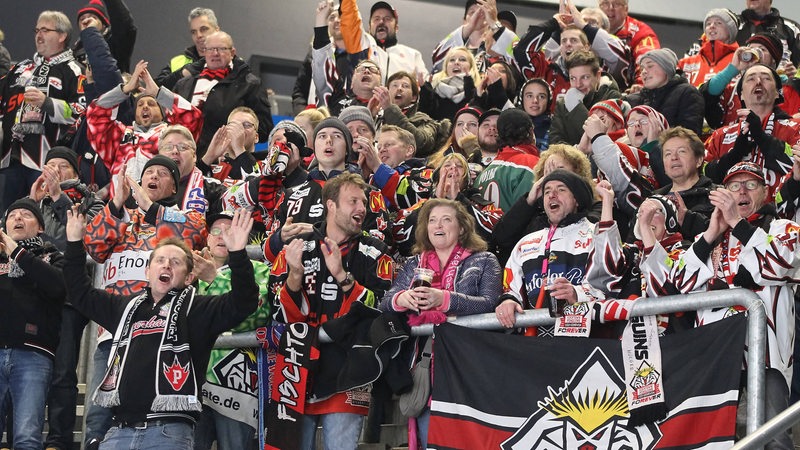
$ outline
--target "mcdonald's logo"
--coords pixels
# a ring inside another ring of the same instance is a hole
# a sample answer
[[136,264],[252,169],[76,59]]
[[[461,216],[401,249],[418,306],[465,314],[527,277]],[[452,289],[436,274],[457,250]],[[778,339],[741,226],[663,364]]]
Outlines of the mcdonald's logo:
[[377,263],[377,276],[382,279],[390,282],[393,280],[394,270],[394,263],[392,258],[388,255],[383,254],[379,259]]

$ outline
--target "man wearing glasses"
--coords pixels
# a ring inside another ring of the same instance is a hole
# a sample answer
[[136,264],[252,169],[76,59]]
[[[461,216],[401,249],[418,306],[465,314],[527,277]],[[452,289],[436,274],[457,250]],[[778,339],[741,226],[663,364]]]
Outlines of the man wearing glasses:
[[[353,71],[351,84],[349,89],[338,89],[334,90],[329,99],[327,105],[332,116],[337,116],[346,108],[350,106],[368,106],[369,102],[373,95],[373,90],[382,85],[382,74],[381,70],[375,62],[365,59],[358,63]],[[320,86],[316,80],[318,75],[324,77],[319,71],[324,69],[323,67],[314,65],[313,75],[316,85]],[[319,98],[325,98],[329,96],[318,90],[318,94]]]
[[[730,169],[724,179],[724,187],[710,192],[709,197],[714,208],[708,228],[681,257],[678,263],[674,264],[671,276],[681,293],[738,287],[750,289],[763,301],[767,315],[767,346],[765,384],[765,421],[770,419],[788,407],[789,385],[792,375],[792,358],[795,329],[795,311],[792,285],[800,282],[797,247],[800,242],[800,225],[790,220],[778,219],[775,205],[771,202],[762,167],[752,162],[740,162]],[[699,325],[710,323],[739,312],[739,308],[716,308],[697,311]],[[792,449],[792,441],[787,430],[766,447]]]
[[72,26],[67,16],[57,11],[43,11],[39,16],[34,31],[36,51],[33,57],[16,64],[0,82],[0,119],[2,123],[2,146],[0,153],[0,213],[14,201],[27,195],[31,186],[39,176],[49,148],[59,145],[58,141],[64,139],[75,120],[84,111],[83,82],[82,68],[75,60],[69,46]]
[[[102,159],[112,175],[117,177],[123,163],[127,163],[128,173],[137,180],[146,162],[158,153],[159,141],[162,132],[170,125],[182,125],[188,128],[193,136],[199,136],[203,120],[202,112],[183,98],[171,92],[165,87],[158,87],[151,75],[146,61],[140,61],[136,66],[128,82],[118,86],[102,95],[88,107],[86,116],[87,126],[87,138]],[[131,96],[136,96],[134,123],[128,126],[121,121],[117,120],[119,107]]]
[[255,112],[259,120],[258,133],[259,141],[265,141],[273,125],[269,103],[266,92],[262,87],[260,78],[252,73],[248,64],[242,59],[236,56],[236,50],[231,36],[222,31],[210,34],[205,40],[205,58],[192,64],[190,71],[193,75],[185,77],[176,83],[174,91],[185,98],[202,111],[204,116],[204,122],[200,136],[197,142],[197,155],[202,158],[218,129],[227,123],[229,115],[234,108],[241,106],[247,106]]
[[637,60],[638,62],[639,57],[651,50],[660,48],[660,42],[654,30],[647,24],[628,15],[628,0],[598,0],[598,7],[607,15],[610,23],[610,31],[615,35],[624,41],[631,50],[632,56],[629,66],[637,70],[628,72],[631,79],[628,85],[634,84],[634,79],[639,80]]

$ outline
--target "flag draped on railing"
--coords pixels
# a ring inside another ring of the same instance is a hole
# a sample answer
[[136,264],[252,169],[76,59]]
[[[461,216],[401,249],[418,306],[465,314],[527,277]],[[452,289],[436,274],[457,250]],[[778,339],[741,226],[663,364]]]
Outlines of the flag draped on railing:
[[582,449],[657,449],[726,448],[733,444],[737,403],[744,349],[746,321],[743,314],[719,322],[661,338],[662,375],[644,363],[632,383],[636,389],[661,380],[668,414],[665,420],[636,427],[628,427],[628,406],[620,340],[524,337],[469,329],[450,324],[439,325],[435,331],[433,397],[428,446],[433,449]]

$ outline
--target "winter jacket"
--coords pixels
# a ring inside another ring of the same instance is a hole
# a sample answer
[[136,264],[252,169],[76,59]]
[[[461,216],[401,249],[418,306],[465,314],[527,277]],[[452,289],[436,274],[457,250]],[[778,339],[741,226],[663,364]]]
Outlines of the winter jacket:
[[583,125],[589,115],[589,110],[598,102],[609,99],[615,99],[620,98],[621,94],[615,82],[607,77],[603,77],[600,85],[596,91],[593,91],[583,97],[582,101],[569,112],[563,98],[559,99],[556,104],[555,112],[552,117],[552,123],[549,135],[549,143],[564,143],[572,145],[577,145],[580,141],[583,134]]
[[726,68],[732,61],[734,52],[738,49],[739,44],[735,42],[728,44],[722,41],[718,40],[711,41],[705,40],[700,47],[698,53],[693,55],[682,58],[678,63],[678,68],[682,70],[689,83],[698,88],[710,79],[717,73]]
[[[66,298],[66,289],[61,269],[64,263],[62,254],[51,244],[46,243],[30,250],[26,250],[20,245],[8,257],[4,254],[0,255],[0,347],[38,351],[52,359],[58,346],[62,307]],[[19,275],[20,270],[25,273]]]
[[[131,59],[137,35],[137,31],[132,14],[123,0],[103,0],[105,5],[110,23],[104,33],[104,39],[107,41],[111,54],[117,62],[117,66],[121,72],[132,73]],[[73,47],[73,51],[77,60],[85,65],[87,63],[82,40],[80,38]]]
[[682,126],[700,134],[702,130],[704,111],[704,101],[702,96],[695,87],[690,84],[686,78],[677,74],[663,86],[655,89],[643,88],[640,92],[628,95],[626,99],[632,107],[640,105],[647,105],[652,107],[663,114],[671,127]]
[[[0,80],[0,115],[2,122],[2,148],[0,152],[0,168],[8,167],[12,159],[33,170],[40,171],[50,148],[61,144],[64,139],[74,133],[77,119],[85,111],[84,87],[85,77],[82,73],[83,69],[73,56],[71,50],[67,49],[46,61],[37,53],[33,58],[22,61],[13,66],[7,75]],[[45,63],[49,64],[43,83],[39,87],[47,97],[41,108],[31,108],[24,100],[25,87],[38,85],[31,79]],[[23,120],[29,115],[41,115],[43,119]],[[20,139],[14,139],[12,128],[19,129]]]
[[[176,83],[184,77],[182,70],[185,66],[189,66],[196,61],[202,59],[197,50],[196,46],[193,45],[186,48],[183,53],[172,58],[167,66],[163,67],[154,80],[158,85],[163,86],[169,89],[173,89]],[[186,69],[191,71],[190,66]]]
[[117,175],[123,163],[128,165],[128,172],[135,180],[139,178],[146,162],[158,153],[158,148],[161,132],[170,125],[182,125],[189,129],[195,139],[199,137],[203,122],[203,113],[183,97],[175,94],[163,87],[159,88],[156,98],[163,115],[163,121],[152,124],[146,128],[136,123],[128,125],[116,119],[119,105],[125,104],[131,96],[123,92],[122,86],[118,85],[102,95],[88,107],[86,116],[87,128],[87,137],[113,177]]
[[416,146],[415,156],[423,158],[427,157],[435,152],[444,145],[450,135],[451,129],[451,119],[435,120],[425,113],[418,111],[418,105],[414,104],[402,111],[398,106],[393,104],[383,110],[383,124],[388,125],[395,125],[408,131],[414,135]]
[[[345,242],[340,243],[343,270],[351,273],[355,280],[349,291],[345,292],[337,284],[330,273],[324,259],[321,243],[325,236],[325,222],[318,222],[312,231],[299,236],[304,242],[303,260],[305,275],[299,292],[290,292],[285,284],[289,272],[284,251],[275,259],[270,276],[270,296],[279,307],[275,319],[285,323],[305,322],[314,327],[347,314],[356,301],[375,308],[386,290],[390,288],[394,270],[394,264],[384,243],[364,233],[353,236]],[[306,404],[305,414],[324,414],[336,412],[345,412],[366,415],[369,409],[369,401],[357,402],[352,399],[352,392],[340,393],[325,399],[310,399]]]
[[[219,334],[237,325],[255,310],[258,300],[258,288],[255,282],[253,267],[248,259],[245,250],[230,252],[229,263],[231,270],[231,291],[221,295],[206,295],[194,294],[186,308],[186,321],[178,320],[176,326],[186,323],[190,324],[187,334],[194,380],[200,394],[203,386],[210,353]],[[170,410],[157,412],[152,411],[151,406],[155,397],[156,373],[164,368],[154,367],[158,357],[160,342],[173,296],[168,294],[155,306],[152,299],[146,299],[150,304],[141,304],[133,314],[133,327],[141,332],[133,332],[128,345],[127,363],[119,381],[120,404],[112,408],[116,419],[127,421],[141,421],[176,412]],[[103,327],[113,331],[123,324],[125,309],[131,301],[149,287],[139,288],[127,295],[112,294],[100,289],[93,288],[85,267],[86,255],[80,242],[68,242],[64,269],[65,277],[71,280],[68,287],[70,300],[77,309]],[[200,413],[188,413],[196,419]],[[188,367],[181,367],[185,372]],[[191,286],[184,289],[195,289]]]
[[[793,285],[800,282],[798,245],[800,245],[800,225],[788,220],[775,218],[776,212],[773,205],[767,204],[749,218],[740,220],[735,227],[724,232],[718,245],[706,242],[703,236],[699,236],[673,267],[670,277],[677,288],[684,294],[722,288],[740,287],[752,290],[763,302],[766,315],[767,328],[766,367],[779,370],[786,379],[787,385],[791,385],[795,326],[794,293]],[[728,307],[699,310],[698,315],[698,325],[714,322],[739,311],[742,307]]]
[[[258,136],[260,142],[265,142],[273,126],[269,101],[267,97],[266,90],[262,87],[260,78],[252,73],[248,64],[240,58],[234,57],[232,62],[233,66],[231,72],[211,89],[203,105],[198,107],[203,111],[204,122],[200,137],[197,141],[197,159],[202,158],[214,134],[223,125],[227,124],[228,116],[233,109],[239,106],[247,106],[254,110],[259,121]],[[193,103],[194,90],[198,75],[182,78],[175,85],[174,92]],[[205,64],[203,60],[193,63],[193,67],[200,73]]]
[[[471,254],[461,261],[456,270],[454,291],[445,291],[446,299],[441,306],[446,306],[441,312],[449,316],[457,316],[486,313],[494,310],[502,290],[501,268],[497,259],[491,252],[478,252]],[[410,288],[415,269],[419,266],[420,256],[416,255],[409,259],[398,273],[389,291],[384,295],[379,308],[384,311],[405,311],[405,308],[399,307],[396,303],[397,297]]]
[[768,32],[774,34],[782,41],[784,48],[783,60],[789,59],[796,66],[800,65],[800,25],[795,21],[781,16],[779,10],[775,8],[770,8],[770,12],[763,17],[758,17],[754,11],[747,9],[740,14],[741,22],[736,38],[739,45],[746,45],[746,41],[754,34],[760,32]]
[[[707,229],[710,218],[714,208],[709,199],[709,193],[718,187],[711,179],[705,176],[701,175],[698,181],[688,190],[677,192],[687,209],[684,216],[683,222],[680,226],[680,232],[685,238],[692,239]],[[669,196],[671,194],[672,184],[669,184],[654,191],[654,194]]]

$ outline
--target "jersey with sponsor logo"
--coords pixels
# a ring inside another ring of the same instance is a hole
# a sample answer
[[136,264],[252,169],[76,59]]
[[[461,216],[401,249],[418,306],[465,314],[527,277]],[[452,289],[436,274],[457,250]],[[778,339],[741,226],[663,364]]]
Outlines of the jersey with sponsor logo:
[[[329,271],[323,255],[324,222],[315,227],[313,231],[299,236],[305,243],[302,258],[304,266],[300,292],[290,292],[285,285],[289,270],[285,257],[285,251],[280,252],[274,262],[270,276],[270,287],[268,295],[276,309],[276,320],[287,323],[303,322],[316,326],[346,314],[355,302],[361,302],[375,309],[384,294],[391,286],[394,273],[394,262],[390,255],[388,246],[379,240],[363,232],[340,244],[343,270],[352,274],[355,282],[348,292],[343,291]],[[323,399],[309,399],[306,405],[306,414],[324,414],[336,412],[344,412],[366,415],[369,409],[369,391],[365,389],[355,389]]]
[[[46,60],[37,53],[33,59],[27,59],[16,64],[0,81],[0,117],[4,137],[0,154],[0,168],[8,167],[12,159],[31,169],[40,170],[50,148],[58,145],[76,130],[79,118],[85,111],[84,85],[85,81],[81,66],[73,57],[71,50],[67,50]],[[43,92],[47,99],[42,107],[33,106],[23,101],[26,88],[34,88]]]
[[[773,219],[776,214],[774,207],[768,204],[746,220],[740,220],[735,227],[724,232],[716,246],[712,247],[701,235],[673,266],[670,277],[677,288],[683,293],[699,292],[723,288],[743,287],[752,290],[764,303],[766,314],[767,349],[766,366],[780,371],[791,386],[795,327],[794,285],[800,282],[800,226],[795,222],[783,219]],[[698,325],[710,323],[740,312],[745,308],[737,306],[698,310]]]
[[[547,245],[549,229],[547,228],[528,234],[517,243],[505,267],[503,280],[505,293],[501,298],[510,298],[518,302],[526,309],[534,309],[541,289],[548,279],[564,277],[576,287],[577,301],[587,301],[605,298],[602,294],[588,283],[586,266],[593,237],[594,224],[584,217],[568,216],[554,230],[548,250]],[[543,274],[543,264],[547,260],[546,270]],[[569,217],[578,218],[571,221]]]
[[[762,126],[766,134],[779,140],[771,143],[779,146],[768,150],[769,155],[755,143],[752,144],[752,150],[741,160],[754,162],[764,168],[764,177],[770,193],[771,199],[780,187],[783,176],[792,171],[792,151],[791,147],[800,142],[800,122],[793,119],[780,119],[773,113],[762,122]],[[705,143],[706,153],[705,160],[711,162],[719,159],[733,149],[741,129],[741,124],[738,123],[715,130]]]
[[[316,223],[325,219],[325,205],[322,199],[322,188],[325,182],[324,180],[309,179],[302,184],[286,191],[280,201],[271,223],[271,233],[264,244],[265,258],[272,262],[283,247],[272,236],[279,232],[288,217],[293,217],[293,223]],[[362,223],[362,229],[371,236],[381,240],[389,245],[392,241],[391,234],[391,221],[383,195],[377,188],[370,186],[366,192],[367,202],[366,214]]]
[[176,237],[185,241],[193,250],[201,250],[205,245],[207,234],[204,215],[192,210],[183,212],[176,209],[165,207],[156,203],[146,213],[139,209],[125,209],[120,217],[112,212],[113,205],[109,203],[93,219],[88,225],[84,241],[89,255],[98,263],[104,263],[102,274],[102,284],[108,292],[120,295],[131,295],[141,291],[147,284],[144,272],[149,256],[160,240],[171,237]]

